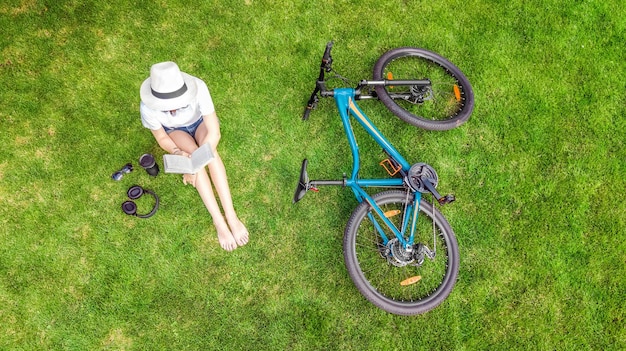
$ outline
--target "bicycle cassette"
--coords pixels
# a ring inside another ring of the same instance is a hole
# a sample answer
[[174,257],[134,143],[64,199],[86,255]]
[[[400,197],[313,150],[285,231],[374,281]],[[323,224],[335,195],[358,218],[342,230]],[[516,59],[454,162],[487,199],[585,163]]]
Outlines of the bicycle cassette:
[[426,193],[430,191],[429,190],[424,183],[424,179],[431,183],[435,187],[437,187],[438,181],[438,176],[434,168],[429,165],[425,163],[417,163],[410,167],[407,178],[409,184],[413,189],[422,193]]

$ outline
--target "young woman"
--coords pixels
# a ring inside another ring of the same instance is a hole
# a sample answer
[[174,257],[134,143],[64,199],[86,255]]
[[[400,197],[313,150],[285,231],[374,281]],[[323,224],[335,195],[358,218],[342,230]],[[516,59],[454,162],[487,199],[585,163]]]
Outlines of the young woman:
[[[163,62],[152,65],[149,76],[142,84],[140,90],[141,103],[140,108],[142,124],[151,131],[160,147],[170,154],[188,156],[201,145],[209,144],[215,157],[208,165],[209,174],[205,168],[195,174],[183,174],[183,184],[190,184],[196,188],[212,218],[221,247],[228,252],[247,243],[249,239],[248,231],[237,215],[234,208],[223,161],[217,151],[217,147],[220,140],[220,127],[212,99],[207,86],[201,79],[182,72],[175,62]],[[224,213],[222,214],[214,193],[213,187],[219,197]]]

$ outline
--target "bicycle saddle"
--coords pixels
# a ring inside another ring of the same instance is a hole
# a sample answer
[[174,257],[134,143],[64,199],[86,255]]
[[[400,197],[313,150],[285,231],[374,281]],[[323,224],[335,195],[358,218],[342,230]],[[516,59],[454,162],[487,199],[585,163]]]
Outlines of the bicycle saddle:
[[309,180],[307,172],[308,159],[304,159],[302,163],[299,180],[297,187],[295,191],[293,199],[293,203],[298,202],[306,193],[309,187]]

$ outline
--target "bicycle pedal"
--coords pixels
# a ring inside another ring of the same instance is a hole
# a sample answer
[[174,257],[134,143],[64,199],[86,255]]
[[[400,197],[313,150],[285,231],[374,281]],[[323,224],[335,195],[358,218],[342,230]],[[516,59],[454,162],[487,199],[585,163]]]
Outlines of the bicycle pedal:
[[388,158],[386,159],[385,159],[379,163],[387,172],[390,176],[394,176],[403,168]]
[[445,196],[438,199],[439,204],[442,205],[450,204],[456,200],[455,196],[451,194],[449,194]]

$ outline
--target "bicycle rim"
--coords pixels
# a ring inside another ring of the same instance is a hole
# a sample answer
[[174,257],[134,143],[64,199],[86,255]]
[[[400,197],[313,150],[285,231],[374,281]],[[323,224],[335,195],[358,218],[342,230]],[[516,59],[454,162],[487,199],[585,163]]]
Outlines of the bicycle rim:
[[[420,266],[414,262],[401,266],[411,260],[402,259],[402,252],[395,253],[398,260],[388,254],[388,246],[383,245],[381,238],[368,216],[371,211],[370,206],[366,203],[359,205],[350,218],[344,237],[344,257],[349,274],[358,289],[367,299],[378,307],[390,313],[402,315],[412,315],[426,312],[438,306],[450,293],[455,283],[458,274],[459,256],[456,239],[447,221],[435,208],[433,216],[433,205],[421,199],[419,218],[416,229],[415,242],[424,244],[432,250],[436,248],[436,257],[432,260],[426,257]],[[401,191],[386,191],[373,196],[376,203],[396,226],[400,228],[406,210],[407,194]],[[394,238],[389,229],[385,230],[388,239]],[[407,201],[412,203],[412,194]],[[433,236],[433,217],[435,231]],[[434,236],[437,242],[433,245]]]
[[446,130],[454,128],[469,120],[474,104],[473,92],[469,82],[462,72],[453,64],[438,54],[420,48],[398,48],[383,54],[376,63],[374,69],[374,80],[400,80],[429,79],[432,85],[426,87],[404,86],[377,86],[376,91],[379,99],[397,116],[408,123],[429,130]]

